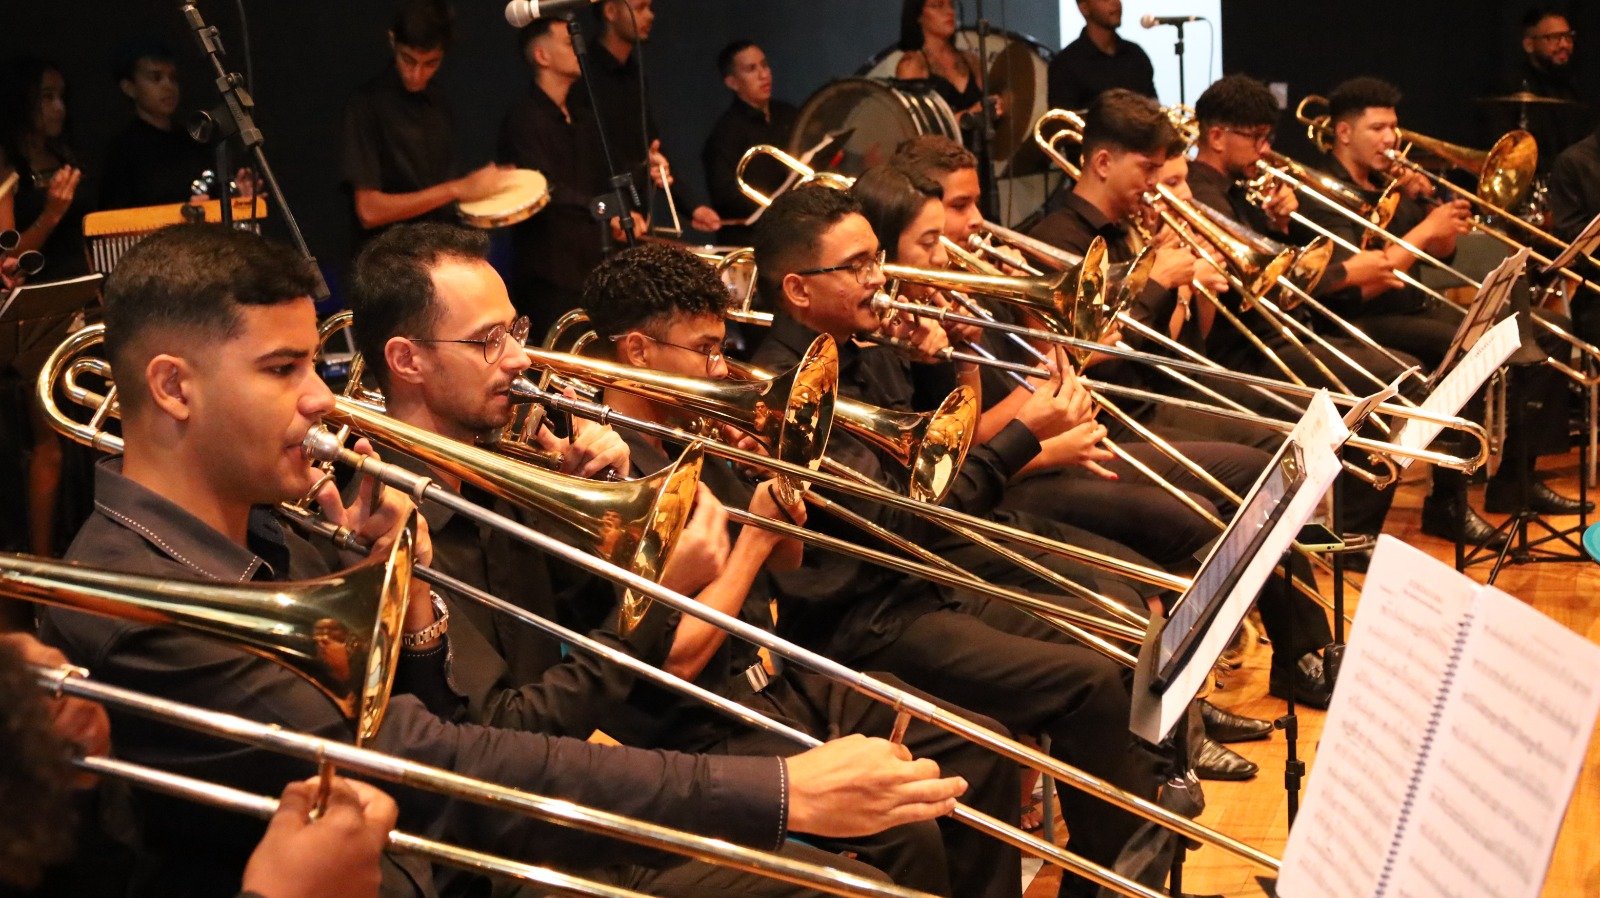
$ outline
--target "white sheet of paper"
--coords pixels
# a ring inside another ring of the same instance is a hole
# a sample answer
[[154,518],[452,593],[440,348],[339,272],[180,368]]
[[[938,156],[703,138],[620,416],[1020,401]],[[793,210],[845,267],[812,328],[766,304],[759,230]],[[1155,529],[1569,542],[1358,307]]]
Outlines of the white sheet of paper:
[[[1256,555],[1247,566],[1194,651],[1194,659],[1217,659],[1301,527],[1308,521],[1342,467],[1335,450],[1350,436],[1326,391],[1319,391],[1288,437],[1301,447],[1305,476],[1297,491],[1288,501],[1283,514],[1268,533]],[[1159,742],[1185,712],[1212,670],[1211,662],[1187,663],[1162,694],[1159,721],[1160,734],[1143,731],[1137,725],[1134,732],[1151,742]]]
[[1600,708],[1600,647],[1513,597],[1491,587],[1480,586],[1467,639],[1416,795],[1414,809],[1406,821],[1386,895],[1398,898],[1464,898],[1489,894],[1498,898],[1538,898],[1556,838]]
[[[1521,345],[1516,314],[1512,314],[1492,328],[1472,346],[1455,367],[1421,404],[1422,409],[1440,415],[1455,415],[1486,381]],[[1425,449],[1443,429],[1442,425],[1416,420],[1408,420],[1393,439],[1398,445],[1411,449]],[[1415,460],[1404,456],[1393,459],[1403,469]]]
[[1419,758],[1426,722],[1433,712],[1461,625],[1477,585],[1427,554],[1385,535],[1379,536],[1302,806],[1286,846],[1277,891],[1282,898],[1370,898],[1376,890]]
[[[1543,272],[1548,273],[1567,266],[1580,255],[1591,255],[1600,245],[1600,215],[1596,215],[1568,245],[1564,250],[1543,267]],[[0,190],[1,197],[4,190]]]

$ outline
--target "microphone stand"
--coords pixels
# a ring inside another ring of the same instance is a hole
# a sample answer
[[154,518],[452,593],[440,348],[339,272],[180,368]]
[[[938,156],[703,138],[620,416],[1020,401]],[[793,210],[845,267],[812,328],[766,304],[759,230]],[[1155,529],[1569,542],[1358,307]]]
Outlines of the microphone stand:
[[975,75],[980,92],[979,122],[975,136],[974,151],[977,158],[980,181],[980,207],[985,218],[992,221],[998,220],[996,188],[992,157],[992,144],[994,125],[988,82],[989,61],[987,43],[990,32],[990,24],[984,15],[984,0],[975,0],[976,26],[978,37],[978,56],[980,64]]
[[[187,2],[180,8],[202,51],[211,63],[222,104],[211,117],[219,123],[230,122],[232,128],[222,127],[219,140],[225,144],[229,131],[236,134],[258,168],[268,196],[276,198],[295,246],[311,265],[315,280],[313,300],[321,305],[329,298],[329,291],[317,261],[307,244],[264,152],[262,133],[253,120],[255,104],[240,75],[227,70],[222,59],[224,52],[217,27],[207,25],[193,2]],[[231,191],[227,186],[232,173],[224,169],[217,174],[224,185],[221,202],[223,222],[232,224]],[[227,158],[224,148],[218,153],[219,163]]]
[[609,176],[608,181],[611,190],[596,197],[591,202],[591,213],[600,224],[603,244],[609,246],[609,218],[618,217],[626,246],[633,247],[638,243],[632,212],[642,206],[631,172],[619,171],[606,129],[598,94],[594,86],[588,43],[583,33],[579,14],[571,13],[566,18],[575,54],[580,66],[581,78],[585,85]]
[[1185,56],[1186,45],[1184,29],[1185,24],[1182,20],[1175,23],[1177,34],[1174,49],[1178,65],[1178,76],[1180,92],[1179,104],[1183,105],[1187,103],[1186,96]]

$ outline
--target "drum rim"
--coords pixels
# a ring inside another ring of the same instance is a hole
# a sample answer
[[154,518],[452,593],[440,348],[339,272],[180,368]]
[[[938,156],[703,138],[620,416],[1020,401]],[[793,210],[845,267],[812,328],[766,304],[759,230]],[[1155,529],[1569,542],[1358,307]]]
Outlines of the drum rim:
[[[866,84],[879,91],[886,91],[905,111],[921,134],[935,133],[960,142],[959,122],[946,101],[923,79],[870,78],[852,75],[831,79],[812,92],[800,106],[795,125],[787,141],[791,150],[810,148],[797,145],[806,110],[824,92],[841,85],[854,84]],[[942,118],[931,128],[926,120],[929,116]],[[919,86],[919,90],[908,90],[907,86]]]
[[538,169],[525,168],[517,170],[529,172],[537,176],[543,187],[543,192],[535,196],[532,201],[509,210],[487,211],[477,208],[488,202],[492,199],[488,198],[457,204],[457,213],[462,222],[471,226],[486,229],[505,227],[521,223],[544,209],[550,201],[551,195],[548,178]]

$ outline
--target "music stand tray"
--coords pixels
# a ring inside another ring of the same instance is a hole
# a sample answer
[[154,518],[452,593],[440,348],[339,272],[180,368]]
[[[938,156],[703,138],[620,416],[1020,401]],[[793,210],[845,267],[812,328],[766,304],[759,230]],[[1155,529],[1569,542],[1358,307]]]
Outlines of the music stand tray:
[[71,279],[24,285],[13,289],[0,300],[0,367],[15,367],[19,359],[47,349],[44,344],[54,332],[53,325],[76,316],[98,300],[103,275],[91,274]]

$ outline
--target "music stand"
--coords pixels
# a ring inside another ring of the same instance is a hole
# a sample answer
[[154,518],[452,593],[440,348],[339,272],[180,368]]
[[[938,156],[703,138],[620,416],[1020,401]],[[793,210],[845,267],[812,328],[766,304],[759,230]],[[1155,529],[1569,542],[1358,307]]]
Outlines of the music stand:
[[24,371],[31,365],[18,363],[22,360],[31,361],[35,354],[41,360],[55,344],[56,325],[67,321],[83,312],[98,299],[103,274],[91,274],[71,279],[19,286],[13,289],[0,300],[0,365]]

